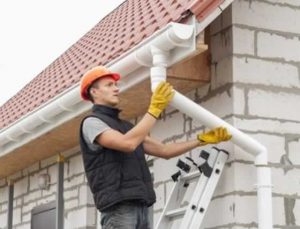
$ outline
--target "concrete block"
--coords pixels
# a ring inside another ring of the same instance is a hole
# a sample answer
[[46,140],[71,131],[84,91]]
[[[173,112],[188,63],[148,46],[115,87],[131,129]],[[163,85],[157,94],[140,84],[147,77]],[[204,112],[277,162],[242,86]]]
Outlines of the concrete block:
[[36,202],[33,202],[26,204],[22,206],[22,214],[30,213],[33,208],[37,206]]
[[234,86],[232,90],[233,96],[233,113],[236,114],[242,115],[245,114],[246,105],[245,102],[245,91],[242,89],[235,87]]
[[203,228],[212,228],[216,227],[218,228],[222,228],[222,226],[227,224],[234,223],[235,221],[234,216],[235,218],[235,200],[234,196],[226,196],[222,198],[215,199],[211,201],[207,209],[206,216],[204,217],[203,224]]
[[84,176],[85,178],[84,174],[81,175],[72,177],[68,179],[65,179],[64,184],[64,188],[67,189],[72,188],[81,184],[84,182]]
[[234,126],[238,128],[243,131],[255,131],[262,132],[260,131],[266,132],[270,132],[270,134],[298,134],[300,131],[300,124],[296,122],[291,122],[285,121],[283,122],[275,120],[260,119],[258,118],[252,119],[248,119],[246,118],[242,119],[235,117],[234,118]]
[[[275,34],[263,32],[259,32],[257,35],[257,54],[259,57],[268,58],[276,58],[283,59],[286,61],[295,61],[299,62],[300,60],[300,56],[298,52],[295,50],[300,50],[300,46],[299,37],[297,36],[283,36]],[[299,11],[299,16],[300,14],[300,9]]]
[[31,229],[31,227],[30,223],[25,223],[27,224],[24,224],[16,226],[16,229]]
[[84,169],[83,165],[82,156],[80,155],[76,155],[78,156],[71,157],[68,162],[69,168],[69,174],[67,175],[71,176],[80,174],[84,173]]
[[234,26],[232,29],[233,37],[233,53],[235,54],[250,55],[254,55],[255,49],[255,34],[254,30],[244,29],[237,27]]
[[47,197],[42,197],[44,198],[37,201],[37,205],[40,205],[49,203],[55,200],[56,200],[56,195],[54,195]]
[[36,173],[32,175],[29,175],[29,190],[31,191],[39,189],[38,182],[38,175],[40,175]]
[[64,199],[66,200],[76,197],[78,197],[79,193],[78,195],[78,188],[76,188],[66,191],[64,191]]
[[3,203],[5,204],[1,204],[0,207],[0,211],[4,212],[7,211],[8,207],[8,203]]
[[300,139],[297,140],[293,141],[292,141],[288,143],[288,152],[289,158],[291,161],[293,165],[300,165]]
[[24,214],[22,216],[22,222],[25,223],[29,222],[30,224],[31,220],[31,214],[32,216],[31,211],[30,213]]
[[42,195],[43,197],[48,196],[54,194],[56,194],[57,190],[57,185],[55,184],[51,184],[48,189],[44,190],[42,190]]
[[2,213],[4,214],[0,214],[0,228],[6,228],[7,224],[7,213]]
[[296,199],[294,210],[295,211],[293,211],[296,217],[295,218],[295,223],[296,225],[300,225],[300,220],[299,216],[300,208],[300,200],[298,199]]
[[24,196],[24,200],[23,198],[24,204],[25,204],[31,201],[36,200],[40,198],[41,198],[42,194],[42,191],[41,190],[37,190],[37,191],[32,192]]
[[4,203],[8,201],[8,187],[2,187],[4,188],[0,188],[0,203]]
[[[235,202],[234,213],[234,217],[237,223],[246,224],[250,224],[253,222],[258,222],[257,209],[257,197],[255,196],[235,196]],[[244,213],[247,212],[247,214]]]
[[267,2],[269,2],[273,4],[279,4],[287,6],[300,6],[300,2],[297,0],[267,0]]
[[24,224],[24,223],[21,225],[19,225],[14,228],[17,229],[31,229],[31,224],[29,223]]
[[58,164],[55,164],[53,165],[48,168],[48,173],[50,176],[50,183],[53,184],[57,183],[58,173]]
[[203,102],[200,104],[201,106],[215,115],[221,118],[232,114],[233,112],[233,108],[231,104],[233,103],[232,99],[232,92],[230,89],[230,92],[224,91],[226,92],[221,92],[217,94],[213,97],[208,100]]
[[[184,114],[178,112],[174,114],[173,113],[171,117],[164,120],[159,120],[153,128],[152,128],[151,132],[151,136],[156,139],[158,139],[161,141],[162,141],[167,138],[170,138],[171,136],[183,134],[184,130]],[[176,123],[176,125],[173,124]]]
[[294,65],[264,60],[251,58],[247,57],[248,58],[242,57],[233,57],[233,77],[234,75],[233,81],[235,82],[249,84],[256,84],[270,86],[285,87],[289,88],[296,87],[300,88],[298,68]]
[[287,5],[283,5],[275,4],[268,2],[264,1],[251,1],[243,0],[241,1],[234,1],[232,5],[232,19],[234,24],[241,24],[253,27],[285,32],[298,33],[300,30],[300,26],[299,22],[300,18],[299,8],[291,7]]
[[90,186],[84,185],[79,188],[79,204],[80,206],[85,205],[93,205],[94,203],[94,201],[93,196],[89,187]]
[[21,208],[17,208],[13,209],[13,218],[12,222],[13,220],[13,225],[16,225],[21,223],[21,219],[22,215],[21,212]]
[[68,213],[66,218],[65,219],[65,228],[76,228],[94,226],[95,228],[96,222],[96,209],[93,207],[88,207],[77,209]]
[[72,200],[65,201],[64,206],[66,210],[67,210],[78,207],[79,203],[78,199],[70,199]]
[[216,196],[221,195],[221,196],[229,193],[236,192],[240,193],[241,192],[254,192],[255,190],[256,178],[256,169],[254,165],[252,164],[248,164],[244,163],[234,162],[228,167],[226,166],[224,171],[220,178],[219,182],[217,186],[215,194]]
[[300,119],[300,105],[299,107],[300,96],[299,94],[295,94],[283,92],[272,92],[261,90],[251,90],[248,95],[249,113],[252,115],[256,115],[262,117],[268,117],[278,119],[284,119],[290,121],[294,121],[292,120],[299,121]]
[[28,177],[24,177],[23,179],[17,181],[14,185],[14,197],[18,197],[19,196],[27,193],[28,191],[28,187],[29,183],[28,181]]
[[[257,228],[256,224],[252,223],[251,224],[241,225],[236,225],[232,227],[229,228],[231,229],[257,229]],[[227,229],[227,227],[225,226],[220,229]]]
[[295,195],[295,194],[299,195],[300,193],[300,181],[299,174],[300,170],[295,168],[287,171],[285,171],[281,168],[272,168],[272,182],[274,187],[273,188],[273,192],[282,195]]
[[23,203],[23,199],[21,196],[20,198],[16,198],[15,200],[16,202],[16,206],[21,206]]

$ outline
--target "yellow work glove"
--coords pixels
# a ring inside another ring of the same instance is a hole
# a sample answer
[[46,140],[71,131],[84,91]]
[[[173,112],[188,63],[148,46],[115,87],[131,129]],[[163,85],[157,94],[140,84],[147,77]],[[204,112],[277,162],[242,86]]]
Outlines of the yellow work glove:
[[168,83],[164,81],[162,81],[156,88],[153,94],[152,93],[151,101],[150,105],[147,112],[156,118],[158,118],[161,113],[167,106],[174,95],[173,87]]
[[222,127],[218,127],[206,133],[199,134],[197,135],[197,139],[201,142],[208,144],[214,144],[218,143],[222,141],[229,141],[227,140],[231,139],[232,135],[230,135],[227,131],[227,129]]

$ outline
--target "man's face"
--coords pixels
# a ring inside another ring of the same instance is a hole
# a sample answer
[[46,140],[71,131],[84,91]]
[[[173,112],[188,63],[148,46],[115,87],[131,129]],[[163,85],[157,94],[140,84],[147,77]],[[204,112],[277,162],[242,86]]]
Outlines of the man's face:
[[95,104],[99,104],[106,105],[114,107],[118,105],[119,101],[119,96],[118,98],[119,92],[119,88],[117,87],[117,83],[112,77],[108,76],[106,77],[101,78],[94,84],[97,84],[96,87],[91,88],[91,94],[93,95],[94,101]]

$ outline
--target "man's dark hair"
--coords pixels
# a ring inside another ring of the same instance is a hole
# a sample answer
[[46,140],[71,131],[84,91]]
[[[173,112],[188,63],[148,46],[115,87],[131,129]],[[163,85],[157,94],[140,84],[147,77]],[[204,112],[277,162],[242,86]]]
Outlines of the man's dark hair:
[[87,95],[90,101],[94,103],[94,99],[92,95],[90,90],[93,88],[98,88],[98,85],[99,79],[95,80],[88,88],[87,91]]

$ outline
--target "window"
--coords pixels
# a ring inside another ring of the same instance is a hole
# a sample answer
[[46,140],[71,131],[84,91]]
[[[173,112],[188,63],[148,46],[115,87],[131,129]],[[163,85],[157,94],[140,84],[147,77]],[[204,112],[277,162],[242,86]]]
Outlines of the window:
[[36,207],[32,210],[31,225],[31,229],[42,229],[40,228],[47,229],[55,229],[56,215],[56,206],[55,202],[51,202],[47,204],[46,204]]

